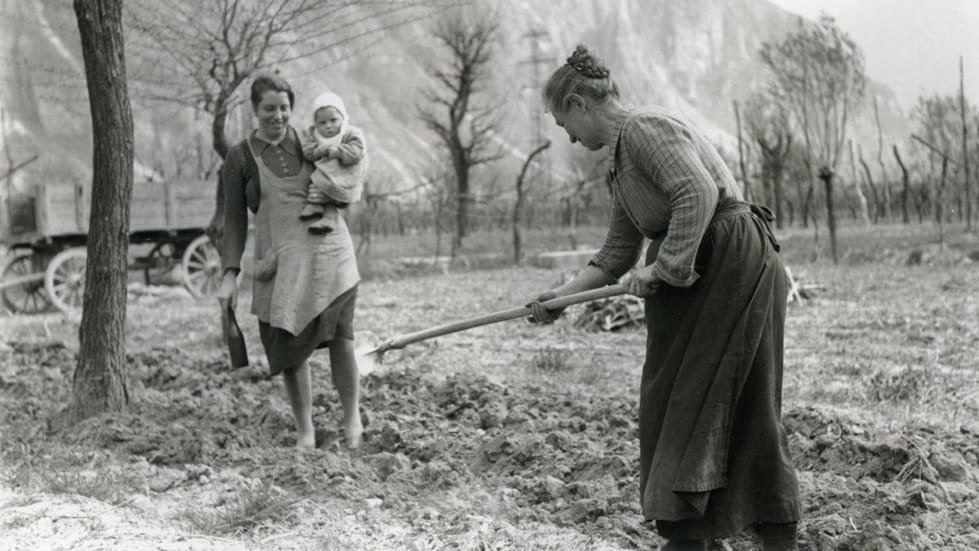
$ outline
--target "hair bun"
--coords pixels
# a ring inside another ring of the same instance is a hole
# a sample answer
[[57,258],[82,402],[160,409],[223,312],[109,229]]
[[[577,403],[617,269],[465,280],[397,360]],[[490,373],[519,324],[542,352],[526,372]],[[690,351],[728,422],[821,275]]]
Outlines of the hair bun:
[[597,79],[604,79],[609,77],[610,71],[599,57],[589,51],[585,45],[579,44],[576,47],[572,55],[567,58],[567,64],[573,68],[582,75],[588,78]]

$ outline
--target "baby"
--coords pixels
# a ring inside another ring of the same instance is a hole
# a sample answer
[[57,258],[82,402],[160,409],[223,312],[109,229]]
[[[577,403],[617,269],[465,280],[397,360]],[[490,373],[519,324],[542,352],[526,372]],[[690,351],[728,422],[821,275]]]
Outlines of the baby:
[[357,128],[350,125],[344,103],[338,95],[328,92],[316,97],[313,107],[313,124],[302,138],[302,150],[305,158],[315,165],[307,190],[307,202],[300,215],[301,220],[315,219],[307,230],[315,234],[325,234],[333,231],[337,222],[337,209],[346,207],[361,197],[368,161],[363,133]]

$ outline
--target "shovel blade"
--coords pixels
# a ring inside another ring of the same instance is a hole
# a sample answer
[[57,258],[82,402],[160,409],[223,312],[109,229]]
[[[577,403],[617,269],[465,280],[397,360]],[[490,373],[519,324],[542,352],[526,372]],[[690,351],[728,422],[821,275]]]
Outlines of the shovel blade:
[[380,367],[380,355],[376,352],[378,347],[382,344],[382,341],[375,333],[368,331],[355,332],[355,340],[354,344],[355,354],[355,358],[360,375],[365,376],[374,372]]

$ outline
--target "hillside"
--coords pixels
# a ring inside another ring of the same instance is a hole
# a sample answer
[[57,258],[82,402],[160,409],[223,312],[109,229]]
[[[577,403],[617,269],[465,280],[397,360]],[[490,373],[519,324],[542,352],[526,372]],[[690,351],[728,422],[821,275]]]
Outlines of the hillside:
[[[756,54],[761,44],[791,29],[796,18],[765,0],[625,0],[614,2],[603,0],[499,1],[501,32],[491,99],[502,104],[500,145],[508,158],[478,175],[477,180],[510,182],[518,170],[522,151],[528,151],[539,106],[539,86],[527,61],[534,51],[526,34],[533,29],[545,34],[538,44],[544,76],[580,42],[588,43],[607,59],[629,102],[662,104],[678,108],[733,154],[733,100],[742,99],[767,77]],[[40,159],[18,175],[14,187],[40,181],[88,180],[91,150],[88,108],[79,43],[70,4],[54,1],[10,0],[0,12],[0,58],[4,85],[0,91],[0,103],[6,111],[6,146],[15,162],[39,153]],[[330,88],[345,97],[353,122],[366,130],[372,152],[374,180],[382,187],[405,187],[440,161],[437,143],[414,115],[428,83],[427,68],[442,56],[429,33],[431,19],[394,29],[361,56],[330,66],[321,58],[306,58],[279,68],[299,92],[294,121],[301,125],[308,121],[308,102],[320,92]],[[210,175],[218,164],[210,150],[207,115],[134,95],[133,109],[136,122],[137,176],[154,173],[166,178]],[[543,128],[556,145],[551,151],[551,167],[559,176],[568,172],[570,149],[565,135],[543,114]],[[879,85],[885,122],[893,132],[903,128],[892,92]],[[236,141],[249,123],[249,112],[233,113],[227,132]]]

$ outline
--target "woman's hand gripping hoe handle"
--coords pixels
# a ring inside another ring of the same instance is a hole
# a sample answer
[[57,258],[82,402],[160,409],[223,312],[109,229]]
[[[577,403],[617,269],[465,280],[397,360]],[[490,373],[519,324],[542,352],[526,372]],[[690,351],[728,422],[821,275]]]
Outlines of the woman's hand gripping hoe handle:
[[[383,343],[368,353],[382,353],[388,350],[402,348],[410,344],[437,337],[482,326],[524,317],[531,315],[532,311],[529,306],[523,306],[455,322],[445,324],[395,337]],[[568,306],[625,294],[627,290],[619,284],[608,286],[559,297],[543,302],[543,306],[549,310],[562,309]]]

